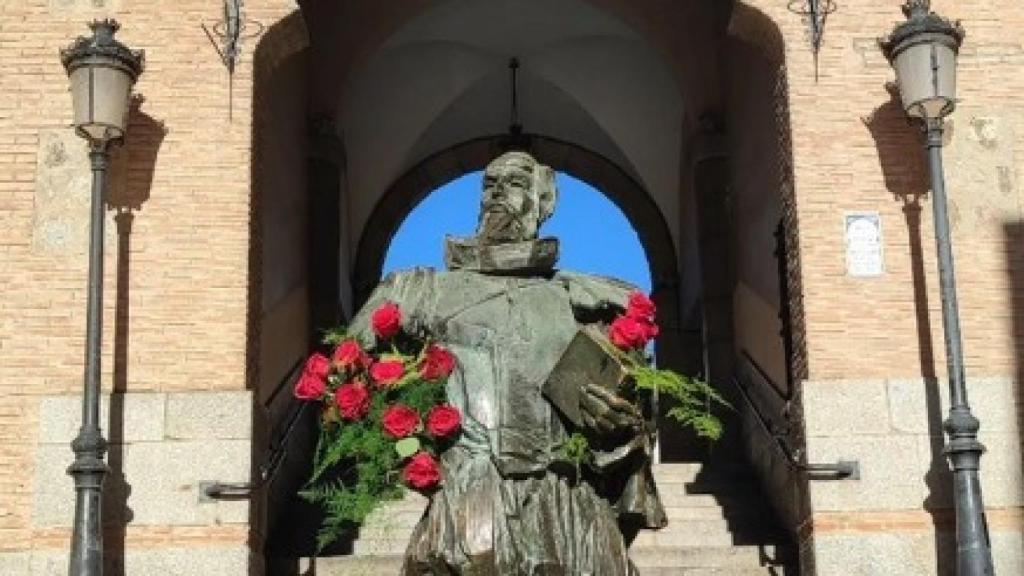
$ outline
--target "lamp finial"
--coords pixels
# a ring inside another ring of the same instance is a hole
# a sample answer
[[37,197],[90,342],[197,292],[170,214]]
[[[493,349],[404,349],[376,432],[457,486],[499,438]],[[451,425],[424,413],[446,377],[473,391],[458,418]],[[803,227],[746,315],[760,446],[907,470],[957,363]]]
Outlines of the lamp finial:
[[902,7],[902,11],[907,18],[918,18],[927,16],[930,12],[930,0],[906,0],[905,4]]

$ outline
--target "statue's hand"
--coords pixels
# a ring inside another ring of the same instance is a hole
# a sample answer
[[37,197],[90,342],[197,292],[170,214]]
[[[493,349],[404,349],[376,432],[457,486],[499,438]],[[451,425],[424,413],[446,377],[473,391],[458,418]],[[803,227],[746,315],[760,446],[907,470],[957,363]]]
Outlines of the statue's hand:
[[629,432],[634,434],[642,429],[643,422],[642,415],[631,403],[612,392],[595,384],[588,384],[581,399],[582,417],[584,424],[592,430],[606,436],[619,435]]

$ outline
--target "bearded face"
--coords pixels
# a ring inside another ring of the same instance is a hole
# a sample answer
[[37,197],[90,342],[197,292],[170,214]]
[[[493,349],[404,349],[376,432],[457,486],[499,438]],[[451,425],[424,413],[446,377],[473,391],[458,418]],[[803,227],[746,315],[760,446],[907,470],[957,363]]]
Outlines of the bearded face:
[[[541,186],[537,183],[552,177],[549,169],[539,164],[526,153],[509,152],[489,164],[484,174],[479,225],[477,235],[480,240],[489,243],[500,243],[517,242],[535,239],[541,222],[551,211],[542,210]],[[551,182],[550,204],[553,205],[553,182]]]

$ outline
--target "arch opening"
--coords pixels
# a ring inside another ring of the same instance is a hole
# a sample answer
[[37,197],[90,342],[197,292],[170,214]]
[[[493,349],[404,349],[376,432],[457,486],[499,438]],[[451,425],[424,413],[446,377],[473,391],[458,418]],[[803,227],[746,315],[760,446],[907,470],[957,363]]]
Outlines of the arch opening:
[[[562,173],[570,175],[602,193],[621,211],[636,233],[647,259],[650,271],[652,295],[665,302],[663,321],[668,327],[678,329],[679,322],[673,305],[677,300],[678,269],[674,245],[664,217],[645,190],[623,170],[605,158],[580,146],[544,137],[528,136],[530,150],[539,161]],[[433,156],[406,173],[395,182],[374,209],[358,245],[353,281],[357,302],[364,300],[380,278],[388,247],[402,221],[431,190],[466,174],[482,170],[489,161],[499,154],[508,138],[503,135],[468,141]]]
[[[559,172],[556,176],[558,199],[553,216],[541,226],[539,236],[559,238],[560,246],[558,268],[622,279],[647,293],[650,289],[650,271],[646,256],[635,229],[622,212],[600,191],[567,173]],[[443,245],[445,236],[472,236],[475,232],[478,218],[480,189],[483,173],[476,171],[464,174],[429,192],[402,221],[388,246],[381,274],[414,267],[444,268]]]

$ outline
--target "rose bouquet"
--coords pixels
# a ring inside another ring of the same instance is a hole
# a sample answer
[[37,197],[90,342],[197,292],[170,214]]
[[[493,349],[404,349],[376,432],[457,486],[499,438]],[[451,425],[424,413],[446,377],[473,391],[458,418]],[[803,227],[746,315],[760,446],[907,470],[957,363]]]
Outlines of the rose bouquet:
[[403,486],[428,494],[443,481],[439,455],[456,440],[461,430],[461,413],[446,402],[445,382],[455,367],[455,357],[439,344],[404,333],[401,329],[401,311],[395,303],[387,302],[373,312],[370,322],[378,343],[374,349],[364,349],[357,339],[342,332],[330,333],[325,342],[334,346],[330,357],[316,352],[309,357],[293,391],[297,399],[321,403],[320,434],[315,452],[312,475],[300,495],[324,508],[325,517],[317,538],[318,551],[333,542],[346,530],[359,525],[381,502],[402,498]]
[[581,330],[570,344],[544,386],[543,392],[575,430],[561,447],[560,454],[578,467],[591,458],[590,436],[584,431],[598,424],[592,414],[584,414],[582,395],[596,393],[595,388],[602,389],[632,404],[637,415],[644,413],[652,396],[670,400],[671,405],[664,415],[692,430],[699,437],[717,440],[722,434],[722,423],[711,411],[712,405],[728,407],[728,403],[706,382],[671,371],[654,368],[647,352],[648,343],[660,333],[655,318],[657,309],[650,298],[639,292],[631,292],[625,310],[610,323],[605,331],[589,328]]
[[697,436],[717,440],[723,431],[721,421],[711,413],[711,405],[730,406],[708,383],[697,378],[685,376],[672,371],[653,368],[646,351],[648,343],[659,334],[659,328],[655,321],[656,307],[653,301],[642,292],[631,292],[625,313],[620,315],[609,325],[608,336],[616,355],[628,374],[636,392],[664,396],[674,401],[674,405],[666,412],[666,416],[693,430]]

